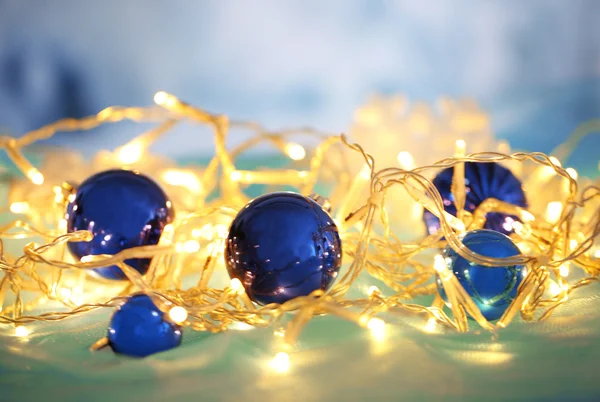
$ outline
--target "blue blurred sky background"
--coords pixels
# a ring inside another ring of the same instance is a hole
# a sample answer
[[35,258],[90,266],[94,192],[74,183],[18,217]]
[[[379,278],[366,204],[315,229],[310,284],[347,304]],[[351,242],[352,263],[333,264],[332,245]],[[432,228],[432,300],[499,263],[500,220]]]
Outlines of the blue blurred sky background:
[[[0,0],[0,131],[18,134],[65,116],[86,116],[110,105],[150,105],[154,93],[161,88],[208,110],[260,121],[271,127],[309,125],[338,132],[348,130],[355,109],[374,93],[405,93],[412,99],[434,100],[440,95],[475,98],[491,115],[495,131],[517,147],[548,152],[581,122],[600,115],[600,0],[548,0],[510,1],[445,0],[407,1],[353,0],[156,1],[152,0],[54,1]],[[173,144],[165,151],[169,153],[205,152],[211,148],[208,141],[184,147]],[[580,150],[582,157],[598,160],[600,142],[594,137]],[[103,130],[102,141],[108,148],[123,142],[124,132]],[[86,134],[67,140],[84,147],[90,137]]]

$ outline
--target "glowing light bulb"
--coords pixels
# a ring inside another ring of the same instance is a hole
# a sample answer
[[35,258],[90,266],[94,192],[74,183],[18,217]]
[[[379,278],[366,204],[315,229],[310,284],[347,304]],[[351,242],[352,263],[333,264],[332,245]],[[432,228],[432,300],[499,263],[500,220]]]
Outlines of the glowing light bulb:
[[457,151],[462,151],[463,155],[466,148],[466,143],[464,140],[460,139],[458,140],[457,140],[455,144]]
[[595,259],[596,258],[600,258],[600,249],[597,249],[594,254]]
[[27,337],[30,333],[30,332],[26,327],[22,326],[17,326],[15,329],[15,335],[18,337]]
[[362,169],[360,173],[360,176],[362,179],[369,180],[371,176],[371,170],[369,166],[370,165],[365,164]]
[[72,293],[72,290],[69,288],[61,288],[60,291],[60,295],[63,300],[67,300],[71,297]]
[[385,322],[378,318],[374,317],[368,320],[367,327],[369,328],[374,339],[378,341],[382,341],[384,339],[385,335]]
[[191,172],[174,169],[168,169],[162,173],[162,177],[165,182],[171,185],[184,187],[192,192],[197,194],[202,192],[203,188],[202,184],[198,176]]
[[580,244],[576,241],[577,240],[571,239],[569,243],[570,247],[571,250],[575,250],[578,246]]
[[436,254],[434,258],[434,268],[438,273],[447,270],[447,266],[443,256],[439,254]]
[[424,331],[430,333],[436,332],[435,331],[437,326],[437,322],[435,318],[429,318],[424,328]]
[[244,292],[244,288],[242,282],[237,278],[232,278],[231,281],[230,288],[238,294],[243,294]]
[[118,153],[118,158],[121,163],[126,164],[132,164],[140,160],[143,154],[144,148],[141,143],[137,142],[130,142],[121,148]]
[[553,202],[548,203],[546,210],[546,218],[550,223],[554,223],[558,221],[559,220],[562,213],[563,206],[561,202],[555,201]]
[[402,168],[406,170],[410,170],[414,168],[415,165],[413,156],[408,152],[406,151],[402,151],[398,153],[397,158],[399,163]]
[[154,96],[154,101],[157,105],[161,105],[165,104],[168,98],[168,94],[167,93],[163,91],[158,91]]
[[277,337],[283,338],[285,335],[285,329],[281,328],[274,331],[274,335]]
[[572,179],[577,180],[578,178],[578,172],[573,168],[567,168],[566,171]]
[[284,352],[278,352],[275,356],[270,363],[271,368],[280,373],[284,373],[288,372],[291,366],[290,358],[288,354]]
[[232,181],[237,181],[241,180],[242,176],[242,173],[238,171],[233,171],[232,173],[231,171],[230,177]]
[[44,177],[41,172],[34,168],[32,168],[27,172],[27,176],[34,184],[39,185],[43,184],[44,180]]
[[557,283],[553,281],[551,281],[548,290],[549,292],[553,297],[559,294],[563,291],[569,290],[568,289],[568,284],[563,284],[562,286]]
[[243,322],[235,322],[228,328],[241,331],[246,331],[254,329],[255,328],[251,325]]
[[29,210],[29,206],[27,202],[23,201],[24,202],[15,202],[10,205],[10,210],[12,213],[19,214],[23,214],[28,212]]
[[187,253],[191,253],[196,252],[200,250],[200,244],[195,240],[187,240],[183,245],[183,251]]
[[305,149],[301,145],[294,143],[290,143],[285,146],[285,152],[292,160],[296,160],[296,161],[304,159],[306,155]]
[[567,277],[569,274],[569,268],[568,264],[562,264],[559,268],[559,272],[560,276],[565,277]]
[[562,165],[560,161],[555,157],[554,156],[550,156],[549,159],[552,164],[559,167],[562,167]]
[[180,306],[173,306],[169,311],[169,318],[174,322],[178,324],[184,323],[188,316],[188,312],[187,311],[184,307]]
[[370,286],[367,290],[367,295],[370,297],[377,294],[380,294],[381,292],[377,286]]

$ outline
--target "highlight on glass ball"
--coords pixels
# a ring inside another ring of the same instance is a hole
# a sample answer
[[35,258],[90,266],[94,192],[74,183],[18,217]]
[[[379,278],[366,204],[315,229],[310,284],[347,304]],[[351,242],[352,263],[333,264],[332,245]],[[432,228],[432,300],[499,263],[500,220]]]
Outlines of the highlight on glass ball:
[[[510,170],[494,162],[464,162],[464,173],[466,195],[465,210],[472,212],[486,199],[492,198],[521,207],[527,207],[527,200],[520,181]],[[454,196],[451,191],[454,167],[443,169],[434,179],[433,183],[441,195],[445,211],[455,216],[457,215]],[[501,213],[491,212],[486,215],[486,221],[484,228],[508,235],[514,231],[513,225],[515,221],[519,221],[518,217]],[[429,211],[425,210],[423,216],[429,234],[437,233],[440,228],[439,218]]]
[[276,192],[258,197],[242,208],[231,224],[225,250],[225,261],[230,277],[239,279],[251,299],[259,304],[282,303],[299,296],[305,296],[318,289],[327,290],[333,283],[338,274],[342,259],[342,246],[337,227],[330,215],[313,199],[291,192]]
[[137,294],[129,297],[127,301],[115,311],[111,319],[108,330],[108,343],[115,353],[137,357],[144,357],[174,348],[181,344],[182,334],[180,325],[166,318],[163,312],[156,306],[147,294]]
[[[113,255],[123,250],[134,247],[158,244],[160,238],[166,225],[174,220],[174,212],[172,205],[164,191],[151,179],[135,171],[123,170],[108,170],[89,177],[77,188],[74,199],[68,204],[66,213],[67,231],[89,230],[93,235],[93,239],[88,242],[69,242],[68,247],[72,255],[78,259],[91,255],[98,255],[102,254]],[[116,266],[109,266],[92,270],[100,276],[107,279],[125,279],[125,275],[121,269]],[[127,264],[142,274],[147,272],[151,259],[145,258],[125,260]]]
[[[464,258],[448,245],[442,253],[448,267],[453,273],[478,307],[485,318],[489,321],[498,320],[516,297],[518,288],[524,277],[525,270],[522,265],[515,266],[493,267],[477,264]],[[461,236],[462,244],[473,252],[486,257],[505,258],[520,255],[520,251],[510,238],[500,232],[484,229],[467,232]],[[438,275],[437,280],[438,290],[443,299],[448,302],[440,277]]]

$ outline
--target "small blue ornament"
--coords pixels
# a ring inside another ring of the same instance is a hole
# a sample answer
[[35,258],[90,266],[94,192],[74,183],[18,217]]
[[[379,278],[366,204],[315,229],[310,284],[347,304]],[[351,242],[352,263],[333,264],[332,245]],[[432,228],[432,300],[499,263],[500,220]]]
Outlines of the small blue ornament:
[[[151,179],[134,171],[120,170],[110,170],[90,176],[77,188],[75,199],[68,205],[66,215],[68,233],[80,230],[89,230],[95,237],[89,242],[68,242],[69,250],[78,260],[87,255],[107,254],[112,255],[132,247],[157,244],[165,226],[173,221],[174,213],[171,204],[163,190]],[[116,265],[93,270],[106,279],[124,279],[125,275]],[[142,274],[148,270],[151,259],[130,259],[125,262]]]
[[338,273],[342,258],[342,246],[337,227],[330,215],[314,200],[292,192],[276,192],[258,197],[246,205],[238,214],[231,225],[225,251],[225,261],[230,277],[239,279],[245,287],[246,292],[251,299],[260,304],[281,303],[299,296],[305,296],[318,289],[326,290],[331,286]]
[[143,357],[180,346],[182,338],[181,326],[165,319],[163,312],[157,308],[150,298],[144,294],[137,294],[129,298],[113,315],[108,328],[108,338],[109,344],[116,353],[132,356]]
[[[471,297],[486,319],[490,321],[500,318],[516,296],[518,288],[524,276],[524,266],[491,267],[475,264],[458,255],[451,247],[447,246],[442,253],[448,265],[465,290]],[[520,251],[510,238],[501,233],[490,230],[481,229],[464,233],[461,238],[464,245],[472,251],[483,256],[497,258],[505,258],[520,255]],[[437,279],[438,290],[444,301],[448,301],[439,275]]]
[[[466,195],[465,210],[472,212],[486,199],[493,198],[521,207],[527,207],[527,201],[520,181],[513,175],[511,171],[496,163],[465,162],[465,185]],[[451,191],[454,168],[450,167],[440,172],[433,181],[442,198],[445,211],[455,216],[457,212],[454,202],[454,197]],[[514,231],[513,223],[520,220],[515,216],[498,213],[489,213],[486,217],[486,222],[484,228],[500,232],[508,235]],[[439,219],[426,209],[423,217],[430,235],[441,229]]]

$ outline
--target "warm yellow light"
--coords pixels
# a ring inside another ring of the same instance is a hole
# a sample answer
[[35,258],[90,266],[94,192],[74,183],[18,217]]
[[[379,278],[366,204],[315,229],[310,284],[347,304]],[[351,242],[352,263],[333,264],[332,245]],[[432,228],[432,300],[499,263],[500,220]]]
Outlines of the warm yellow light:
[[594,254],[595,259],[596,258],[600,258],[600,249],[597,249]]
[[143,154],[144,148],[141,143],[137,142],[130,142],[122,147],[118,152],[118,158],[121,163],[126,164],[132,164],[140,160]]
[[564,263],[566,264],[562,264],[559,268],[559,272],[560,276],[565,277],[567,277],[569,274],[569,268],[568,264]]
[[71,297],[72,293],[72,292],[70,288],[61,288],[60,291],[60,295],[63,300],[67,300]]
[[464,140],[460,139],[458,140],[457,140],[455,144],[457,151],[462,151],[463,153],[463,155],[466,148],[466,143]]
[[27,202],[23,201],[24,202],[15,202],[10,205],[10,210],[12,213],[19,214],[23,214],[28,212],[29,210],[29,206]]
[[154,96],[154,101],[157,105],[161,105],[165,104],[168,98],[168,94],[167,93],[163,91],[158,91]]
[[283,338],[285,335],[285,329],[281,328],[275,331],[274,330],[274,335],[277,337]]
[[232,329],[242,331],[246,331],[254,329],[254,326],[251,325],[243,322],[236,322],[232,324],[231,324],[229,328]]
[[239,171],[233,171],[232,173],[231,171],[230,177],[232,181],[239,181],[242,177],[242,173]]
[[169,318],[174,322],[178,324],[184,323],[188,316],[188,312],[187,311],[184,307],[180,306],[173,306],[169,311]]
[[559,220],[562,213],[563,206],[561,202],[555,201],[553,202],[548,203],[546,211],[546,218],[550,223],[554,223],[558,221]]
[[171,185],[184,187],[196,194],[201,193],[203,189],[202,184],[198,176],[191,172],[175,169],[168,169],[162,173],[162,177],[165,182]]
[[555,157],[554,156],[550,156],[549,159],[553,165],[560,167],[562,166],[561,162]]
[[571,239],[569,243],[570,247],[571,250],[575,250],[578,246],[580,244],[576,241],[577,240]]
[[573,180],[577,180],[578,178],[578,172],[573,168],[567,168],[566,171]]
[[427,332],[431,333],[435,332],[437,326],[437,322],[435,318],[429,318],[424,328],[424,331]]
[[370,297],[377,294],[380,294],[381,292],[377,286],[369,286],[369,288],[367,290],[367,295]]
[[554,281],[550,280],[550,284],[548,288],[549,292],[553,297],[559,294],[563,291],[568,289],[568,284],[563,284],[562,286],[557,283]]
[[414,159],[412,155],[408,152],[406,151],[402,151],[398,153],[397,158],[399,163],[402,168],[406,170],[410,170],[414,168],[415,166]]
[[374,317],[368,320],[367,327],[369,328],[374,339],[378,341],[382,341],[384,339],[385,335],[385,322],[378,318]]
[[362,179],[369,180],[371,176],[371,170],[369,166],[370,165],[365,164],[362,169],[360,173],[360,176]]
[[187,253],[192,253],[196,252],[200,250],[200,243],[195,240],[187,240],[183,245],[183,251]]
[[306,155],[305,149],[301,145],[294,143],[290,143],[285,146],[285,153],[292,159],[297,161],[300,160],[304,159]]
[[560,293],[560,286],[555,282],[551,282],[549,288],[549,292],[550,292],[552,296],[554,296]]
[[280,373],[285,373],[289,371],[291,365],[290,358],[288,354],[284,352],[278,352],[275,356],[270,363],[271,368]]
[[439,254],[438,254],[434,256],[434,269],[439,273],[444,271],[447,270],[447,265],[443,256]]
[[34,184],[39,185],[43,184],[44,180],[44,177],[41,172],[34,168],[32,168],[28,171],[27,175],[28,177]]
[[28,329],[26,327],[22,326],[17,326],[15,329],[15,335],[18,337],[27,337],[30,333]]
[[232,278],[231,281],[230,285],[231,289],[235,291],[236,293],[241,294],[244,292],[244,288],[242,282],[237,278]]

